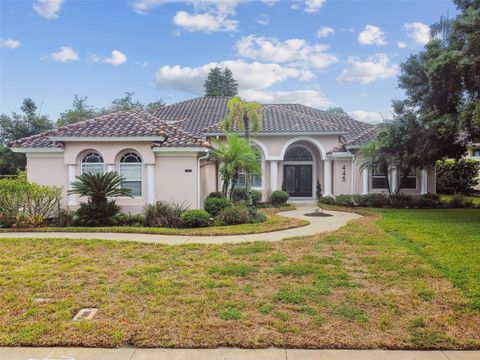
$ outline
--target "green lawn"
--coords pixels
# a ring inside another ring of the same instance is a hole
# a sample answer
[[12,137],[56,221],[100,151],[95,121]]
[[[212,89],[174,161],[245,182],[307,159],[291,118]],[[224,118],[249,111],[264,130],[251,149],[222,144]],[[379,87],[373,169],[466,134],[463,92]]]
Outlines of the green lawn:
[[[0,239],[0,346],[30,345],[35,346],[74,346],[205,347],[232,346],[247,347],[361,348],[420,349],[480,349],[480,310],[477,306],[478,292],[480,209],[457,210],[382,210],[363,217],[332,233],[275,242],[261,242],[245,244],[170,246],[146,243],[57,239]],[[96,307],[100,310],[92,321],[72,322],[73,316],[83,307]]]
[[380,226],[402,244],[421,256],[424,260],[447,277],[471,299],[473,307],[480,311],[480,210],[451,209],[433,211],[423,210],[419,211],[397,210],[382,211],[383,217],[379,222]]

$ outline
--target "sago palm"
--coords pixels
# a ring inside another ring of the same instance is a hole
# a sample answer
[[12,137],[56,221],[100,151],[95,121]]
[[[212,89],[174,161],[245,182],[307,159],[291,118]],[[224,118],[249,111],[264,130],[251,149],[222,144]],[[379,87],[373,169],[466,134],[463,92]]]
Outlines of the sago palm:
[[127,196],[131,196],[131,189],[121,188],[121,183],[124,179],[116,172],[109,172],[102,174],[98,174],[85,173],[76,177],[77,181],[73,182],[69,191],[68,194],[78,194],[89,198],[94,203],[106,203],[109,197]]

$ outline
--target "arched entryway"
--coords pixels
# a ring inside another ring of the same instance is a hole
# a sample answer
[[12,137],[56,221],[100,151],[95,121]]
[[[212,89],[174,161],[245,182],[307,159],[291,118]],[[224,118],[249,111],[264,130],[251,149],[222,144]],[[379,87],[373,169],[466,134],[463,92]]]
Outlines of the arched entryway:
[[317,171],[316,168],[315,154],[306,146],[298,143],[290,145],[285,153],[283,163],[283,188],[294,198],[312,198],[315,190],[316,178]]

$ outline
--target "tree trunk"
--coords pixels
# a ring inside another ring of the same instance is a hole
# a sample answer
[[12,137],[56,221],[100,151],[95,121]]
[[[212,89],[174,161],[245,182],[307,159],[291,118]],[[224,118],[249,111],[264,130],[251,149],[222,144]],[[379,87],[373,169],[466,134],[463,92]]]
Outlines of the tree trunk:
[[231,180],[231,186],[229,194],[229,199],[233,201],[233,193],[235,189],[236,184],[238,181],[238,177],[239,177],[238,173],[239,172],[235,173]]
[[[245,178],[246,198],[247,206],[249,207],[253,205],[253,202],[251,194],[250,181],[250,175],[246,170],[245,174]],[[245,114],[243,118],[245,134],[245,138],[249,143],[250,141],[250,137],[249,120],[246,114]]]

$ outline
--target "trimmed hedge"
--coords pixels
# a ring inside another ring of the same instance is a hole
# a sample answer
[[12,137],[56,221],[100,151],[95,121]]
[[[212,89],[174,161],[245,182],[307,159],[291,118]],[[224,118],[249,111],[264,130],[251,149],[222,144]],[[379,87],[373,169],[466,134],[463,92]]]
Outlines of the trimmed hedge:
[[229,207],[228,207],[221,211],[217,218],[217,223],[220,225],[230,225],[243,224],[249,222],[249,214],[248,210],[245,206],[239,205],[234,205]]
[[270,194],[269,201],[272,205],[277,206],[282,206],[286,204],[289,198],[289,194],[287,192],[279,190],[275,190],[277,191],[274,191]]
[[195,209],[191,210],[187,210],[181,214],[180,218],[184,227],[191,228],[205,227],[209,226],[210,222],[210,215],[207,211],[199,209]]
[[458,161],[450,160],[437,161],[436,166],[437,189],[438,193],[451,194],[459,193],[469,195],[472,191],[474,186],[478,185],[479,181],[478,178],[480,170],[480,162],[472,159],[463,159]]

